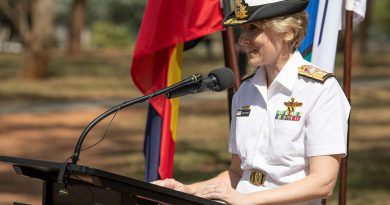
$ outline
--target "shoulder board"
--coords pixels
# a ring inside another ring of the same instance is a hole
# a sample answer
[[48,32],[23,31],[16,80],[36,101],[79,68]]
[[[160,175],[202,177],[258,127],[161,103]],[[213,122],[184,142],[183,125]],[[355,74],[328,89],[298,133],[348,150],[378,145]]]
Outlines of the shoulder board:
[[251,78],[256,74],[257,70],[258,69],[254,69],[254,70],[246,74],[241,78],[241,82],[242,82]]
[[298,73],[299,75],[305,77],[312,79],[319,82],[324,83],[327,79],[331,77],[335,77],[335,75],[334,74],[323,71],[311,65],[304,65],[300,67],[299,66]]

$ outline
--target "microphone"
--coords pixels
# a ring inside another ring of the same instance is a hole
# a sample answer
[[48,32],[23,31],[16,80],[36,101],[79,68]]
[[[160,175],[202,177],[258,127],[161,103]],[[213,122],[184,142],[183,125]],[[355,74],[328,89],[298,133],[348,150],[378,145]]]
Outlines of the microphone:
[[74,149],[72,157],[72,164],[76,164],[79,159],[80,154],[82,145],[87,135],[92,128],[102,120],[114,113],[116,113],[121,110],[130,106],[147,101],[157,96],[164,94],[169,98],[179,97],[185,95],[193,93],[193,94],[209,90],[217,91],[218,92],[229,88],[233,85],[234,81],[234,73],[228,68],[224,67],[222,68],[216,69],[210,72],[207,78],[203,78],[202,75],[198,74],[193,75],[177,83],[165,88],[159,90],[153,93],[133,99],[133,100],[126,101],[108,110],[100,115],[88,124],[83,131],[80,136]]
[[213,71],[210,72],[206,78],[202,78],[196,82],[179,88],[168,92],[165,94],[168,99],[179,97],[189,94],[195,94],[206,91],[210,90],[218,92],[225,90],[233,86],[235,79],[234,74],[231,69],[224,67],[213,70]]

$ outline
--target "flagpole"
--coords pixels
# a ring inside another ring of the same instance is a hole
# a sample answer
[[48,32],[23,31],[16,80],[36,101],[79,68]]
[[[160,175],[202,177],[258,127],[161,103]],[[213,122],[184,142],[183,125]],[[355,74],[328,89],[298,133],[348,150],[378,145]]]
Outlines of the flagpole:
[[[352,33],[353,23],[352,25],[353,19],[353,11],[347,10],[346,11],[345,37],[344,60],[344,66],[343,85],[343,89],[346,96],[351,105],[351,72],[352,50]],[[339,205],[346,205],[347,185],[347,162],[349,154],[349,138],[350,120],[348,120],[347,144],[347,156],[341,160],[340,176],[339,195]]]
[[[234,31],[232,27],[226,27],[222,32],[223,45],[224,51],[224,58],[225,66],[231,69],[232,69],[233,72],[235,76],[235,82],[232,88],[228,89],[228,100],[229,116],[230,121],[231,119],[231,103],[234,92],[237,91],[240,85],[241,81],[240,72],[238,66],[237,53],[235,47]],[[224,17],[230,13],[231,9],[230,1],[228,0],[221,0],[221,4]]]
[[233,90],[235,91],[239,88],[240,84],[240,74],[238,66],[237,53],[235,48],[234,31],[232,27],[228,27],[222,31],[222,36],[223,40],[224,50],[225,66],[231,69],[234,73],[236,78],[233,86]]

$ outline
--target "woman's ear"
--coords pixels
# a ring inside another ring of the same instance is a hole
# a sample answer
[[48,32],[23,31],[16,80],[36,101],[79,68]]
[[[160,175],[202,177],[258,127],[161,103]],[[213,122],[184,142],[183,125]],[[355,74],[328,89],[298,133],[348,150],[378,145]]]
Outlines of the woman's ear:
[[284,40],[288,42],[292,41],[294,38],[294,34],[291,30],[287,32],[284,32],[282,35]]

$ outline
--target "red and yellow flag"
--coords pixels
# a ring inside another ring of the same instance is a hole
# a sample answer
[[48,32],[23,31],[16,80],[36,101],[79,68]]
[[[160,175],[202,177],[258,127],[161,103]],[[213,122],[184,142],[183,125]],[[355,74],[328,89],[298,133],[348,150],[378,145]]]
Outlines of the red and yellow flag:
[[[173,84],[181,80],[181,74],[183,43],[206,35],[222,29],[222,13],[220,4],[220,0],[149,0],[147,3],[136,45],[131,70],[131,75],[136,86],[146,95]],[[159,96],[150,100],[150,105],[148,115],[147,127],[145,133],[145,143],[144,150],[146,158],[146,181],[168,178],[172,176],[178,109],[179,104],[177,99],[170,100],[163,96]]]

